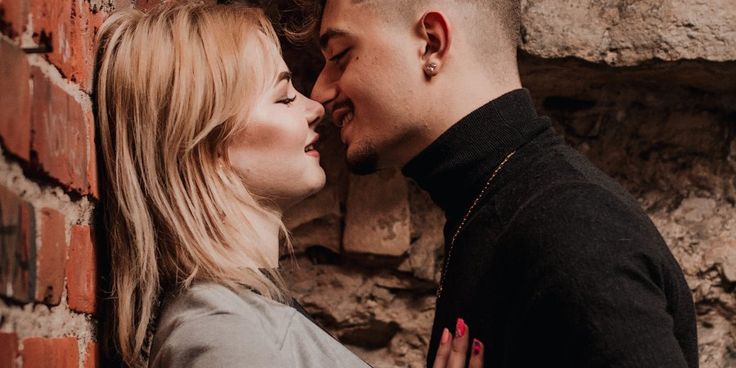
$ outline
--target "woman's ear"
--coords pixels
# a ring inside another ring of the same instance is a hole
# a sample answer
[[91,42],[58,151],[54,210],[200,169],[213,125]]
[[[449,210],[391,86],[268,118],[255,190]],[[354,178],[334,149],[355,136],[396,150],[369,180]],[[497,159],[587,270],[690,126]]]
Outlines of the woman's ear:
[[422,68],[429,79],[438,74],[444,64],[449,49],[451,45],[452,37],[449,20],[441,11],[428,11],[420,18],[419,28],[420,34],[424,41],[425,46],[422,58]]

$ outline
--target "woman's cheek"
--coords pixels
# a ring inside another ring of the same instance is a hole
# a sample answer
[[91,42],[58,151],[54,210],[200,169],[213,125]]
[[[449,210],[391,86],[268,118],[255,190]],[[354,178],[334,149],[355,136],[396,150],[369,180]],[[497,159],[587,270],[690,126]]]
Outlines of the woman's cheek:
[[300,148],[303,149],[306,144],[307,134],[306,130],[298,124],[296,119],[286,114],[273,113],[269,118],[269,120],[264,122],[258,126],[258,145],[275,148],[291,150]]

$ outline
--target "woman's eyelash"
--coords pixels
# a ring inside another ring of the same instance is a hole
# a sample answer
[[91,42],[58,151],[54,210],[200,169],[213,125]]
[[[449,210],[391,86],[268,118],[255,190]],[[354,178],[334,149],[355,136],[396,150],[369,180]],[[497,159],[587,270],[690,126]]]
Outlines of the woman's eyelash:
[[330,62],[337,62],[350,51],[350,48],[346,48],[345,50],[336,55],[329,59]]
[[282,103],[288,105],[289,105],[296,100],[296,94],[294,97],[283,99],[278,101],[278,103]]

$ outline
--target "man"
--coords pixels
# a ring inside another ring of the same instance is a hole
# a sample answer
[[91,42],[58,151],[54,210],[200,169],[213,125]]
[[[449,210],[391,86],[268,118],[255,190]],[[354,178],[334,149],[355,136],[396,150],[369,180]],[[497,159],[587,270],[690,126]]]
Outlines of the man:
[[341,130],[341,138],[347,146],[347,163],[355,173],[365,173],[396,166],[427,191],[446,214],[446,258],[439,289],[427,363],[431,368],[444,327],[470,325],[472,337],[485,342],[485,367],[698,367],[697,338],[691,293],[679,267],[656,228],[628,193],[565,143],[551,128],[549,120],[536,114],[528,92],[521,88],[516,58],[520,25],[519,0],[326,0],[321,11],[320,42],[326,61],[311,96],[324,104]]

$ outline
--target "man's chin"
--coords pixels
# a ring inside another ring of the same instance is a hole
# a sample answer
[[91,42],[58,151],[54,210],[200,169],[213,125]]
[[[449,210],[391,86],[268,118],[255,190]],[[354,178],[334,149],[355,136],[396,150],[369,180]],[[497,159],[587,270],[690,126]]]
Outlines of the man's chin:
[[357,175],[366,175],[374,173],[378,170],[378,152],[371,146],[366,147],[361,147],[353,152],[348,148],[346,163],[349,171]]
[[377,164],[373,163],[361,161],[355,162],[348,161],[347,165],[350,172],[357,175],[368,175],[373,173],[377,171]]

